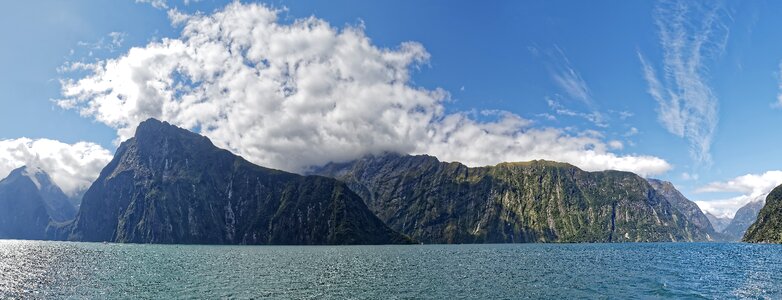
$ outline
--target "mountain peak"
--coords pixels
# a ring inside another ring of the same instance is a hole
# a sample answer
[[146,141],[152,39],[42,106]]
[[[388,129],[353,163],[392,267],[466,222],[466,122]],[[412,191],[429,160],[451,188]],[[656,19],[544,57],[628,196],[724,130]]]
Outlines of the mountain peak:
[[37,166],[34,166],[23,166],[13,170],[9,173],[8,178],[20,178],[25,177],[34,183],[37,189],[40,190],[45,187],[52,185],[52,181],[48,174],[44,170]]
[[150,118],[138,124],[135,135],[137,137],[145,137],[150,135],[171,134],[184,134],[182,133],[194,134],[186,129],[183,129],[167,122],[158,120],[154,118]]
[[113,158],[83,197],[79,213],[71,228],[57,233],[63,238],[86,241],[105,241],[151,243],[263,244],[355,244],[406,243],[410,240],[389,228],[368,209],[359,196],[354,193],[343,183],[333,179],[317,176],[307,177],[257,166],[226,150],[214,146],[208,138],[159,120],[148,119],[137,126],[135,137],[122,143]]
[[[6,210],[28,216],[28,218],[50,219],[57,222],[63,222],[75,218],[76,210],[63,192],[44,170],[35,164],[20,167],[14,170],[4,179],[0,183],[0,209],[6,204]],[[31,226],[31,230],[43,230],[31,220],[24,225]],[[18,212],[8,207],[23,207],[30,211]],[[21,238],[40,238],[40,235],[18,235]],[[45,211],[33,211],[37,209],[42,209]],[[34,222],[43,222],[46,220],[38,220]]]
[[206,137],[169,123],[152,118],[139,123],[134,137],[135,143],[142,153],[156,157],[162,157],[174,152],[179,152],[183,151],[190,152],[195,151],[195,152],[207,150],[214,147],[210,140]]
[[673,184],[669,181],[668,181],[652,178],[646,178],[648,182],[649,182],[652,184],[657,184],[661,186],[671,186],[672,188]]

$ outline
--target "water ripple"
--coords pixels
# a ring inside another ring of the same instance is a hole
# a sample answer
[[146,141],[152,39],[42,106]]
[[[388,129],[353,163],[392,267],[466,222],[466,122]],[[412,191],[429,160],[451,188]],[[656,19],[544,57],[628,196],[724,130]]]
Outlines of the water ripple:
[[136,245],[24,241],[0,240],[0,298],[273,298],[324,299],[497,298],[609,298],[642,299],[663,297],[697,299],[726,298],[782,298],[782,246],[741,244],[559,244],[382,246],[299,247]]

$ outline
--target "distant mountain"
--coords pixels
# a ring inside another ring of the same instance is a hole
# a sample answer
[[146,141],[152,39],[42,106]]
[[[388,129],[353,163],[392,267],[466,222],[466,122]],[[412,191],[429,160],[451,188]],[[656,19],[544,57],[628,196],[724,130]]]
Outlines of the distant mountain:
[[77,212],[75,208],[71,203],[69,198],[65,195],[58,185],[55,184],[47,173],[40,168],[30,167],[22,167],[21,170],[22,175],[27,176],[36,186],[40,194],[46,205],[47,212],[52,219],[57,222],[61,222],[73,220]]
[[750,202],[738,209],[734,217],[726,228],[721,232],[732,241],[740,241],[750,226],[755,222],[760,211],[764,207],[764,202],[762,198]]
[[774,243],[782,243],[782,184],[773,189],[766,198],[765,204],[757,215],[756,221],[748,228],[743,238],[744,241],[751,242]]
[[702,241],[711,240],[708,221],[700,216],[693,222],[644,179],[632,173],[615,171],[587,172],[569,164],[546,161],[536,161],[521,163],[502,163],[495,166],[471,168],[459,163],[446,163],[425,155],[416,156],[388,154],[364,158],[346,163],[332,163],[318,169],[313,173],[337,178],[344,181],[366,201],[368,207],[392,228],[425,243],[499,243],[522,242],[621,242],[644,241]]
[[214,146],[208,138],[157,120],[151,119],[139,124],[134,137],[121,144],[112,160],[101,172],[99,177],[84,194],[80,211],[70,230],[69,239],[83,241],[104,241],[142,243],[235,244],[375,244],[408,243],[409,239],[389,228],[370,211],[358,196],[343,183],[333,179],[319,176],[303,176],[257,166],[227,151]]
[[50,223],[57,223],[69,221],[75,216],[75,208],[68,202],[68,198],[43,170],[36,168],[21,167],[12,171],[7,177],[0,182],[0,238],[29,239],[46,239],[46,230]]
[[706,212],[705,214],[709,221],[717,232],[721,232],[731,223],[732,219],[733,218],[725,217],[718,217]]
[[646,179],[657,192],[668,200],[674,208],[680,212],[699,229],[715,237],[716,231],[713,227],[708,217],[703,212],[696,203],[692,202],[677,190],[671,182],[654,179]]

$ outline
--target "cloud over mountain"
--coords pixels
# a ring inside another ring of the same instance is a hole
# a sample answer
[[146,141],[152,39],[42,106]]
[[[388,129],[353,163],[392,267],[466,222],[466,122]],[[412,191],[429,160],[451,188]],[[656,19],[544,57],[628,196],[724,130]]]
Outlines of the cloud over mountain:
[[644,175],[659,174],[672,168],[665,160],[651,156],[613,153],[601,135],[590,132],[568,132],[554,128],[541,128],[513,113],[490,111],[480,121],[466,113],[445,113],[449,92],[415,86],[411,80],[411,71],[427,63],[429,54],[420,43],[406,42],[393,49],[378,47],[366,36],[362,27],[335,28],[325,21],[314,17],[282,22],[278,20],[278,11],[263,5],[235,2],[213,13],[189,15],[170,9],[169,14],[173,24],[182,26],[181,35],[131,49],[123,55],[82,67],[89,74],[62,80],[61,107],[71,109],[117,129],[120,141],[132,136],[134,127],[146,118],[155,117],[199,132],[211,138],[217,145],[231,150],[258,164],[290,171],[300,171],[332,161],[347,161],[364,155],[389,151],[432,154],[444,160],[457,160],[472,166],[541,158],[569,162],[589,170],[615,169],[631,171]]
[[31,166],[37,166],[46,171],[65,193],[71,196],[86,189],[98,175],[100,171],[112,158],[111,152],[94,143],[80,142],[69,144],[54,140],[46,139],[38,139],[21,138],[15,139],[0,140],[0,179],[6,177],[12,170],[24,165]]
[[752,201],[761,201],[765,200],[765,196],[774,188],[782,183],[782,171],[775,170],[773,171],[768,171],[762,174],[748,174],[731,179],[731,180],[719,182],[713,182],[697,189],[695,193],[740,193],[740,195],[723,199],[695,201],[701,208],[718,216],[732,216],[739,208]]

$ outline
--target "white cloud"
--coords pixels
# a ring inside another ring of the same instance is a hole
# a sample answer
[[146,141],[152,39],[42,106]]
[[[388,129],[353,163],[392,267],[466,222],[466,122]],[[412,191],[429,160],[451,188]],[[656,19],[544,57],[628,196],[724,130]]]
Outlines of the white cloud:
[[585,81],[579,73],[575,70],[567,57],[559,47],[555,46],[556,54],[552,54],[558,62],[552,70],[551,75],[556,84],[571,97],[584,103],[592,107],[593,103],[591,96],[591,92]]
[[[573,99],[578,101],[585,105],[589,111],[588,113],[573,110],[565,108],[561,103],[550,98],[546,99],[551,109],[560,115],[583,118],[599,127],[608,127],[606,119],[600,111],[596,108],[597,106],[592,98],[592,93],[586,82],[577,70],[573,66],[563,50],[555,45],[553,50],[547,54],[551,62],[549,71],[553,81],[567,96],[569,99]],[[558,94],[556,98],[561,98]]]
[[114,47],[111,49],[116,49],[122,46],[122,45],[127,34],[123,32],[111,32],[110,31],[109,36],[111,39],[110,43],[111,47]]
[[681,179],[686,181],[697,180],[699,179],[699,175],[686,172],[682,172],[684,173],[681,173]]
[[[121,32],[109,32],[107,35],[102,37],[96,41],[92,42],[78,41],[77,44],[81,49],[79,50],[87,50],[90,57],[95,52],[101,53],[106,52],[112,53],[121,49],[126,37],[127,37],[127,33]],[[76,51],[73,49],[70,50],[70,56],[74,55]],[[62,68],[68,68],[68,64],[75,64],[73,63],[66,63]]]
[[662,70],[662,78],[660,79],[651,63],[639,52],[638,55],[643,67],[644,76],[649,86],[648,93],[659,103],[658,116],[660,121],[668,131],[689,141],[691,156],[699,163],[711,164],[710,148],[718,120],[718,100],[708,83],[708,71],[707,60],[723,53],[728,36],[728,29],[722,20],[720,7],[709,7],[711,3],[684,1],[660,2],[654,13],[655,22],[658,28],[661,46],[663,51]]
[[135,0],[135,3],[141,3],[148,4],[157,9],[166,9],[168,8],[167,1],[165,0]]
[[627,111],[617,111],[615,112],[618,116],[619,115],[620,120],[625,120],[635,115],[634,114],[634,113]]
[[639,130],[635,127],[631,127],[624,135],[625,137],[629,137],[634,136],[638,134],[639,134]]
[[85,142],[79,142],[72,144],[68,144],[48,139],[38,139],[20,138],[16,139],[0,140],[0,178],[5,178],[12,170],[25,165],[32,166],[38,166],[49,174],[65,193],[71,196],[85,190],[98,175],[100,171],[112,158],[112,153],[96,144]]
[[712,182],[698,189],[697,192],[701,193],[716,192],[736,192],[757,195],[768,193],[772,189],[782,183],[782,171],[775,170],[773,171],[768,171],[762,174],[748,174],[723,182]]
[[695,201],[701,208],[717,216],[728,216],[732,217],[736,210],[748,203],[752,201],[764,201],[767,194],[774,188],[782,183],[782,171],[774,170],[776,171],[768,171],[762,174],[748,174],[723,182],[713,182],[697,189],[695,193],[711,193],[722,192],[741,193],[741,195],[724,199]]
[[569,162],[588,170],[618,169],[632,171],[645,175],[658,174],[672,168],[665,160],[651,156],[614,154],[600,136],[578,133],[571,135],[559,129],[532,127],[532,122],[508,112],[487,110],[480,113],[487,121],[479,121],[465,113],[446,114],[444,106],[449,96],[446,91],[413,86],[409,71],[425,64],[430,54],[418,43],[406,42],[394,49],[380,48],[372,44],[361,27],[334,28],[325,21],[313,17],[282,23],[277,20],[278,12],[263,5],[233,3],[211,14],[186,15],[173,10],[168,11],[172,21],[183,26],[180,38],[166,39],[136,48],[119,57],[98,62],[86,77],[63,80],[61,107],[72,109],[117,129],[120,140],[130,137],[136,125],[147,118],[155,117],[189,129],[197,129],[220,146],[231,150],[260,165],[297,172],[332,161],[346,161],[365,155],[391,151],[407,153],[428,153],[446,160],[458,160],[473,166],[542,158]]
[[608,123],[604,119],[603,115],[597,111],[593,111],[589,113],[581,112],[570,109],[566,107],[559,102],[550,98],[546,98],[547,103],[549,107],[552,111],[558,115],[573,117],[577,117],[582,118],[594,124],[595,126],[604,128],[608,127]]
[[738,209],[751,202],[761,201],[765,201],[766,194],[754,197],[747,195],[740,195],[732,198],[709,200],[700,200],[695,202],[699,207],[702,210],[718,217],[725,218],[733,218]]
[[623,149],[624,146],[622,142],[617,140],[610,140],[608,144],[611,149],[619,150]]

